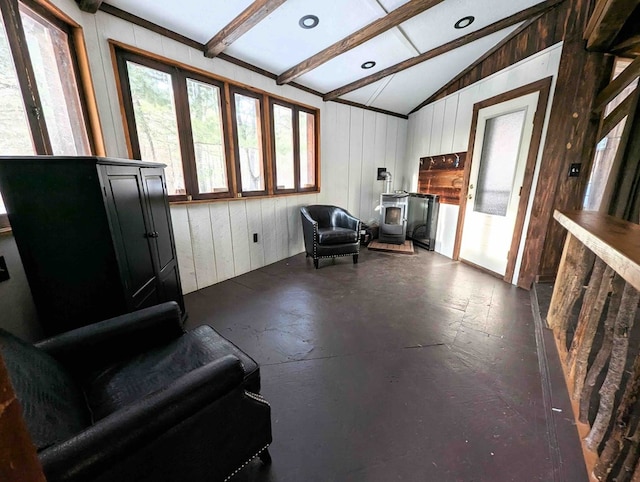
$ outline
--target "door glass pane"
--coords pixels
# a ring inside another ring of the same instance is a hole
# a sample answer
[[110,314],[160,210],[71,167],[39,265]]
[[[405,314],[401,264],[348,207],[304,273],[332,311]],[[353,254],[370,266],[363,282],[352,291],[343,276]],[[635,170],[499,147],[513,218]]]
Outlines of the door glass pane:
[[275,144],[276,180],[276,189],[295,189],[294,159],[293,112],[290,108],[273,103],[273,116]]
[[[26,115],[25,108],[16,72],[8,42],[4,24],[0,11],[0,132],[0,155],[34,155],[35,151]],[[0,208],[5,208],[0,204]]]
[[242,184],[241,188],[243,192],[250,191],[261,191],[265,190],[263,155],[262,139],[260,121],[260,103],[258,99],[235,93],[234,97],[235,99],[237,142],[238,146],[240,169]]
[[312,188],[316,186],[316,181],[315,176],[316,167],[315,151],[316,153],[315,138],[315,115],[305,112],[299,112],[300,162],[300,188]]
[[177,122],[172,79],[169,74],[128,61],[127,67],[138,140],[140,147],[141,160],[163,162],[168,166],[165,170],[168,195],[182,195],[186,194]]
[[21,4],[20,11],[29,52],[29,56],[34,70],[35,78],[53,153],[59,155],[87,155],[91,154],[81,102],[69,45],[68,35],[47,20]]
[[475,198],[474,211],[492,215],[505,216],[508,208],[518,156],[526,110],[522,110],[488,119],[486,123]]
[[227,192],[228,188],[225,149],[222,121],[220,89],[216,86],[208,84],[191,79],[187,79],[187,85],[192,132],[199,193]]

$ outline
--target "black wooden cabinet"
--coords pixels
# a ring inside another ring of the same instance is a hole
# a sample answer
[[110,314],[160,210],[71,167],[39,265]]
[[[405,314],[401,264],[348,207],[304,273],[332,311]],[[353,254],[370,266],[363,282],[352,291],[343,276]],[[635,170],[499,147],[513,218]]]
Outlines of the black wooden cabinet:
[[185,313],[164,176],[163,165],[157,163],[90,157],[35,156],[31,157],[0,157],[0,188],[42,325],[48,336],[168,300],[176,300]]

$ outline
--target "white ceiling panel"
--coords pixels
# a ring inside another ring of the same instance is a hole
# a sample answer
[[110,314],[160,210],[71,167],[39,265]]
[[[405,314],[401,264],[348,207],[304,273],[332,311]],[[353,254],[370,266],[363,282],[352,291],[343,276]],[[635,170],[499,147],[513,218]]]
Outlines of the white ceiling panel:
[[[445,0],[445,1],[401,24],[401,28],[415,45],[422,53],[467,34],[480,29],[495,22],[541,2],[537,0],[492,0],[488,1],[468,0]],[[474,16],[475,20],[469,27],[462,29],[457,29],[453,27],[457,21],[466,16]]]
[[468,66],[474,62],[519,26],[516,25],[454,50],[445,55],[440,56],[401,72],[397,73],[389,83],[371,103],[371,106],[400,113],[407,114],[414,108],[429,97]]
[[[374,73],[416,55],[415,51],[392,29],[357,47],[321,65],[317,68],[299,77],[297,81],[322,92],[326,92]],[[368,61],[376,61],[376,66],[370,69],[362,69],[361,65]]]
[[382,6],[382,8],[388,12],[389,12],[396,9],[400,6],[404,4],[408,3],[409,0],[371,0],[373,1],[377,1],[378,4]]
[[377,97],[378,91],[384,88],[393,77],[394,76],[390,76],[385,78],[354,91],[346,94],[340,97],[342,99],[366,105]]
[[[541,0],[445,0],[427,11],[335,58],[300,77],[296,81],[320,92],[325,93],[362,78],[486,26],[539,3]],[[225,50],[227,54],[276,74],[280,74],[285,71],[405,4],[408,0],[288,0]],[[513,30],[516,26],[478,41],[345,95],[343,99],[399,113],[406,113],[428,97]],[[105,0],[111,5],[204,44],[246,8],[253,0]],[[309,14],[319,16],[319,25],[313,29],[302,29],[298,23],[301,17]],[[456,29],[452,26],[458,19],[471,15],[475,17],[474,23],[466,29]],[[376,66],[368,71],[360,68],[365,61],[376,61]]]
[[[288,0],[270,15],[225,50],[228,54],[277,74],[282,72],[383,16],[384,12],[367,0]],[[307,14],[316,15],[319,19],[318,27],[311,29],[303,29],[298,24],[300,18]]]
[[205,43],[252,3],[252,0],[228,0],[212,2],[208,0],[143,0],[108,0],[109,4],[192,39],[201,43]]

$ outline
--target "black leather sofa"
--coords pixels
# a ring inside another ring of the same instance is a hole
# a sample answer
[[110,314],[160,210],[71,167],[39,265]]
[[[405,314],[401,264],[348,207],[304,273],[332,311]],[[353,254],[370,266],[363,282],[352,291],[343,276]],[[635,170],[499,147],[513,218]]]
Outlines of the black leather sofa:
[[71,331],[33,345],[24,342],[0,329],[0,348],[32,439],[48,481],[138,482],[143,481],[226,481],[257,455],[269,464],[268,446],[271,441],[270,405],[259,395],[260,383],[259,368],[255,361],[208,326],[201,326],[187,333],[182,329],[178,305],[173,301]]
[[345,210],[339,207],[328,205],[310,205],[301,208],[301,213],[306,255],[313,258],[314,266],[318,270],[318,260],[322,258],[332,258],[342,256],[353,256],[353,263],[357,264],[360,244],[360,220],[350,214]]

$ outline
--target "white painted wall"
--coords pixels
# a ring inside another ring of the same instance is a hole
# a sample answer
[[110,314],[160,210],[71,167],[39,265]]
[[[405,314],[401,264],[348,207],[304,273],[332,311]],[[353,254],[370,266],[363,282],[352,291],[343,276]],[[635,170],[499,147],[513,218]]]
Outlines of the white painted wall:
[[[394,188],[400,185],[408,120],[331,102],[326,104],[318,97],[289,86],[277,86],[273,80],[220,59],[208,59],[199,51],[102,12],[93,15],[81,12],[73,0],[51,0],[54,4],[83,27],[107,153],[111,157],[128,157],[112,61],[107,40],[112,39],[213,73],[320,109],[321,123],[321,193],[256,200],[249,199],[171,206],[183,292],[187,293],[244,273],[304,251],[299,208],[304,205],[321,203],[341,205],[366,222],[375,218],[375,209],[384,183],[376,180],[376,167],[387,167],[396,177]],[[258,233],[259,243],[253,243],[253,233]]]
[[[468,147],[474,104],[481,101],[547,77],[552,76],[553,80],[542,136],[524,228],[526,232],[530,216],[530,212],[538,176],[541,154],[543,150],[551,104],[561,55],[562,43],[553,46],[429,105],[410,116],[408,125],[406,153],[404,159],[402,188],[408,191],[416,191],[418,183],[419,157],[440,155],[455,152],[466,151]],[[452,258],[459,207],[442,204],[440,208],[435,249],[439,253]],[[525,241],[523,235],[514,277],[516,280],[520,267],[522,249]]]

